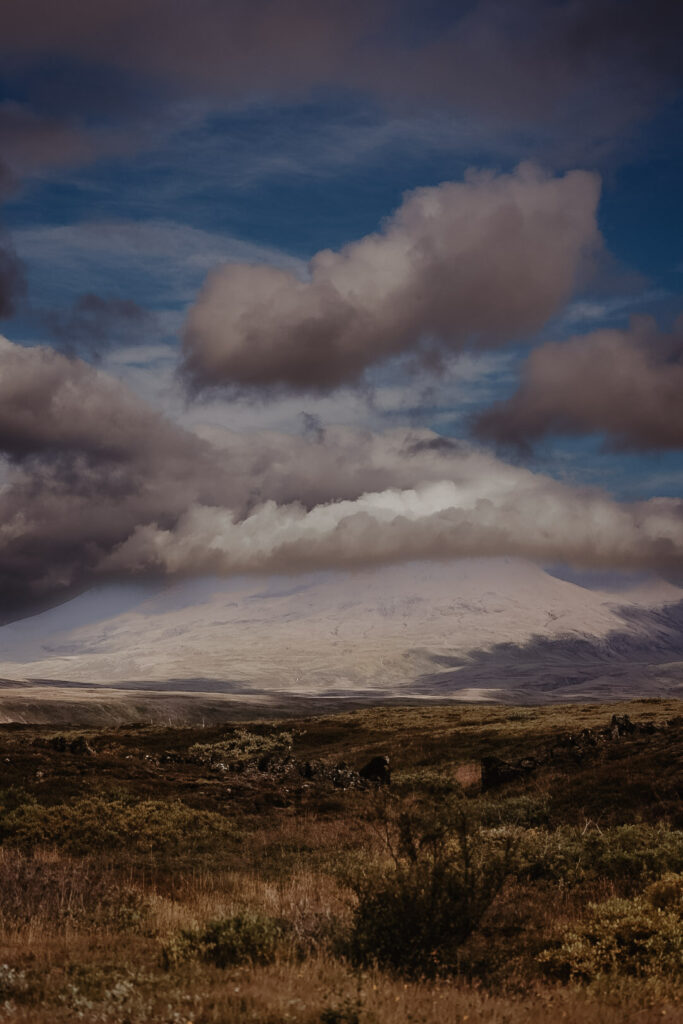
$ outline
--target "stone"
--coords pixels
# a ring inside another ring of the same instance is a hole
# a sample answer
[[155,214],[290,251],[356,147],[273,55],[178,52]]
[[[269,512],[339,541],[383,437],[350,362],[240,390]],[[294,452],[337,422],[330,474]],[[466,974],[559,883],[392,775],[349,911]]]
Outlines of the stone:
[[360,770],[359,774],[361,778],[383,785],[389,785],[391,780],[391,775],[389,758],[385,755],[376,755],[367,762]]
[[92,755],[94,752],[84,736],[80,736],[72,740],[69,745],[69,749],[72,754],[79,755]]

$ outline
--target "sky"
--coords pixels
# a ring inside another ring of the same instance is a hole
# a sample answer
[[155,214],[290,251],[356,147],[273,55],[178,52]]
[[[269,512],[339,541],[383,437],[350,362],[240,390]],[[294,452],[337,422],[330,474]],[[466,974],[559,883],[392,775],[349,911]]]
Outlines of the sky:
[[265,0],[60,0],[4,0],[0,37],[0,620],[22,617],[93,586],[217,574],[295,572],[469,556],[508,555],[591,572],[655,572],[680,581],[683,573],[683,114],[682,6],[666,0],[468,0],[464,2]]

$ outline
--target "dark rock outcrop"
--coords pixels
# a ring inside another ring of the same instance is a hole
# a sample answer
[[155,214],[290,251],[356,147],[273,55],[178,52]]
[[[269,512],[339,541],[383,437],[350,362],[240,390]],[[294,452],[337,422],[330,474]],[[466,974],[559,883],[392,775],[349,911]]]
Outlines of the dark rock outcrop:
[[69,748],[70,753],[80,756],[88,755],[92,755],[94,752],[92,748],[84,736],[80,736],[71,741]]
[[359,774],[361,778],[382,785],[389,785],[391,781],[391,774],[389,758],[385,755],[376,755],[367,762],[360,770]]
[[53,737],[49,741],[49,747],[53,750],[62,753],[68,752],[77,756],[90,755],[95,753],[84,735],[79,736],[71,740],[63,735],[58,735]]
[[670,723],[655,724],[651,722],[633,723],[628,715],[613,715],[609,725],[598,729],[583,728],[578,734],[567,734],[556,739],[553,746],[511,763],[492,756],[481,759],[481,787],[484,792],[528,775],[543,765],[571,762],[581,764],[587,759],[596,759],[605,747],[624,738],[651,736],[666,730]]

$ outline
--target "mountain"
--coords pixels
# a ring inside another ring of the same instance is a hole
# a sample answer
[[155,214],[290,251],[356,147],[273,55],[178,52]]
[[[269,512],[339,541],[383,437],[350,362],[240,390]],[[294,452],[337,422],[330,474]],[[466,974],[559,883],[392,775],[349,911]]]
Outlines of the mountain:
[[332,572],[296,577],[213,579],[180,582],[161,588],[133,587],[96,590],[40,615],[0,627],[0,716],[15,717],[19,704],[32,709],[33,721],[60,700],[81,705],[131,706],[145,718],[152,703],[157,715],[193,700],[197,708],[237,699],[285,704],[299,698],[504,700],[513,702],[683,695],[683,590],[656,579],[620,590],[593,589],[550,574],[534,564],[514,559],[472,560],[443,563],[422,562],[349,573]]

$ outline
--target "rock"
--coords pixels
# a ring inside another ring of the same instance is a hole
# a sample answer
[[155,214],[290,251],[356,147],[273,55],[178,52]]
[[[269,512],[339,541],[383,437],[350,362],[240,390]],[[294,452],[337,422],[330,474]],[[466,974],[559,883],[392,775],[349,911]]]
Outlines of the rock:
[[611,721],[611,727],[613,730],[616,726],[619,736],[630,735],[636,731],[636,726],[631,721],[628,715],[624,714],[625,715],[613,715]]
[[80,736],[72,740],[69,746],[69,751],[73,754],[81,756],[82,755],[92,755],[94,752],[84,736]]
[[583,728],[578,734],[564,734],[557,737],[553,746],[512,763],[493,756],[483,758],[481,762],[481,774],[482,792],[525,776],[546,764],[574,762],[579,764],[609,755],[609,743],[625,736],[651,736],[670,728],[672,723],[664,722],[657,724],[651,722],[633,723],[627,715],[613,715],[610,723],[598,729]]
[[383,785],[389,785],[391,780],[391,775],[389,758],[385,755],[377,755],[372,758],[360,769],[359,774],[361,778],[370,781]]
[[494,756],[482,758],[481,765],[482,792],[514,780],[520,777],[524,774],[524,769]]

